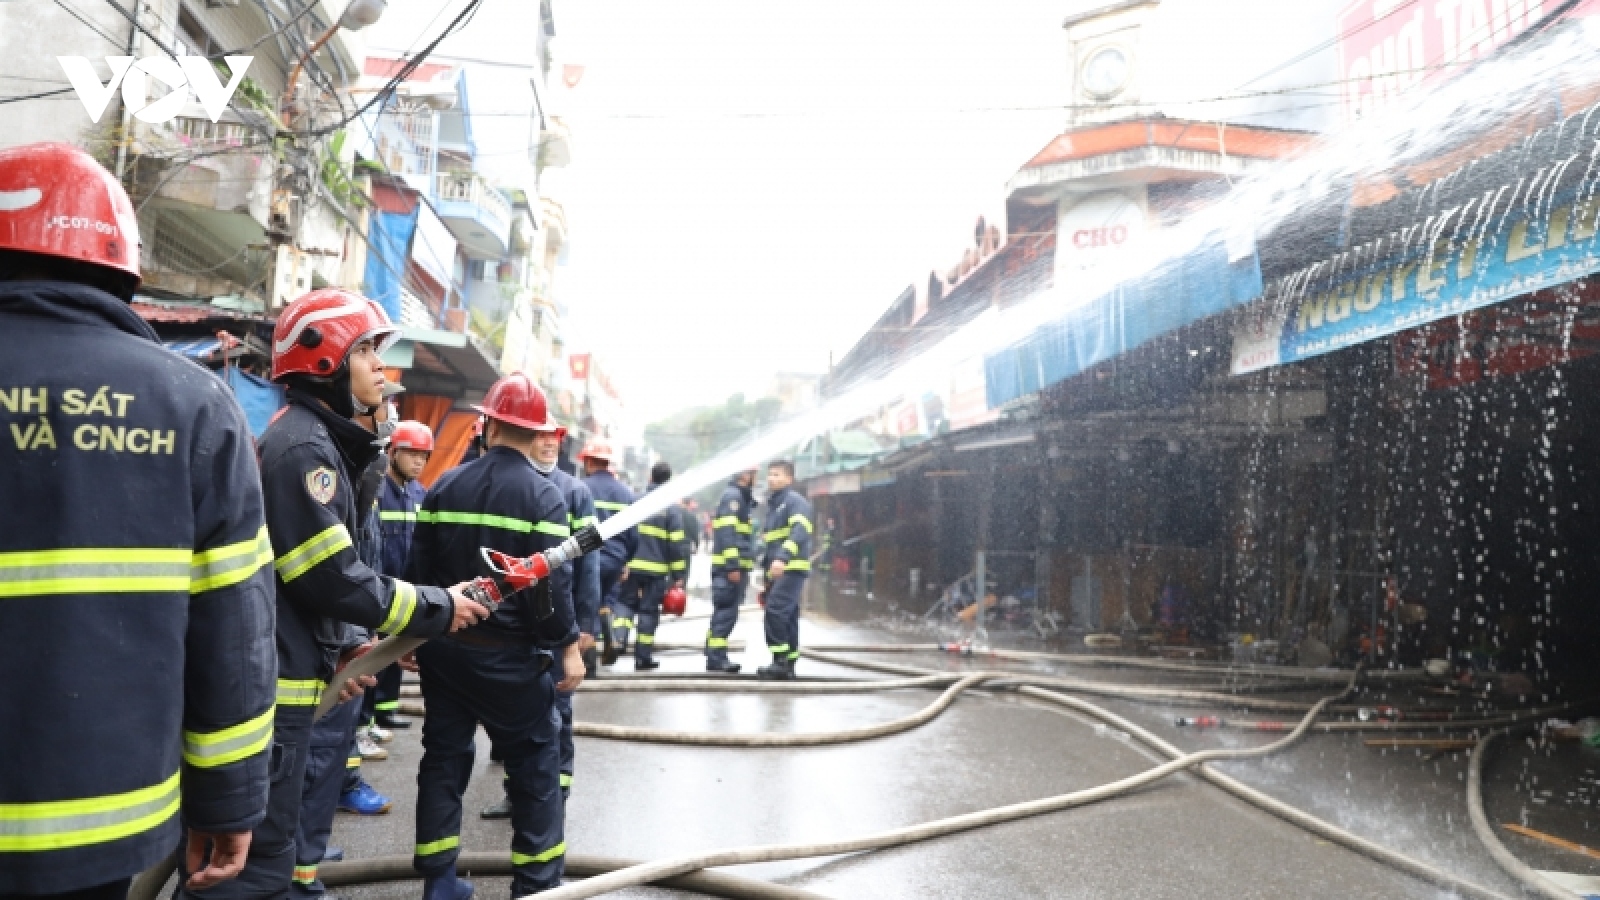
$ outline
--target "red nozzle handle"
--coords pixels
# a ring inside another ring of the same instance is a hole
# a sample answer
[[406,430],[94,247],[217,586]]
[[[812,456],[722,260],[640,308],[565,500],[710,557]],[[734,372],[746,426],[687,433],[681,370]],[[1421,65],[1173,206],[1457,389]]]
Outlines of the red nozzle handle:
[[505,553],[485,547],[480,549],[483,567],[501,586],[504,593],[509,594],[532,586],[549,575],[549,564],[541,553],[525,558],[513,557]]

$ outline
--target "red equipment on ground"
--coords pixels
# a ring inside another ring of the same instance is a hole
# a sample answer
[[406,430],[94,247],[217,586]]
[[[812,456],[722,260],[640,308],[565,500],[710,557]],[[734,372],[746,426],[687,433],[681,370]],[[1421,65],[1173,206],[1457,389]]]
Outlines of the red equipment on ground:
[[674,585],[666,591],[662,601],[662,611],[663,615],[682,616],[686,610],[686,593],[680,585]]

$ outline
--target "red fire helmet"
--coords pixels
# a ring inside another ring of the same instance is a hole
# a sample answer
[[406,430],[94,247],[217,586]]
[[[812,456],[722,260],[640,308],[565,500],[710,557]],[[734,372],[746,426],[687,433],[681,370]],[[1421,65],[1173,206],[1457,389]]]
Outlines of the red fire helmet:
[[538,432],[555,431],[564,436],[566,430],[550,418],[545,394],[526,373],[518,372],[498,379],[489,389],[482,404],[473,407],[485,416],[515,427]]
[[686,594],[682,586],[674,585],[666,591],[661,604],[661,610],[664,615],[682,616],[686,609]]
[[585,445],[579,455],[580,459],[592,458],[609,463],[614,461],[615,457],[611,443],[603,438],[593,438]]
[[289,374],[331,376],[344,364],[350,351],[364,340],[373,340],[378,351],[383,352],[399,338],[399,332],[379,305],[357,293],[340,288],[325,288],[310,292],[289,304],[278,319],[273,336],[272,380],[277,380]]
[[40,143],[0,150],[0,249],[49,256],[112,269],[132,277],[136,286],[140,277],[139,255],[140,239],[135,211],[126,193],[114,175],[81,150],[64,143]]
[[391,449],[403,449],[430,453],[435,449],[434,436],[430,428],[424,424],[416,421],[407,420],[398,423],[391,437],[390,445]]

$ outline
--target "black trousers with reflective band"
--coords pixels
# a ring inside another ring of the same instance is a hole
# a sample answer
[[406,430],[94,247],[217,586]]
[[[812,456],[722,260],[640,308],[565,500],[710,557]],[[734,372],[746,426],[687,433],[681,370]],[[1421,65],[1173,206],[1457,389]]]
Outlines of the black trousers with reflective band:
[[[339,705],[314,724],[310,732],[295,850],[296,868],[314,868],[321,860],[332,831],[340,795],[345,787],[348,760],[351,753],[351,740],[362,714],[362,699],[356,698]],[[295,896],[317,896],[326,892],[319,879],[308,883],[294,881]]]
[[[638,636],[634,646],[635,658],[647,660],[653,658],[654,637],[660,622],[662,600],[672,580],[664,575],[643,575],[632,572],[623,586],[617,601],[612,607],[614,620],[619,617],[632,620]],[[626,642],[627,628],[617,628],[617,641]]]
[[[275,900],[288,894],[295,863],[295,846],[310,738],[315,706],[280,706],[276,710],[271,763],[271,784],[266,817],[253,832],[246,866],[239,876],[202,891],[179,887],[178,896],[190,900]],[[180,854],[179,879],[187,879],[188,873],[184,871]]]
[[36,895],[32,894],[0,894],[0,900],[125,900],[131,885],[132,877],[106,884],[64,893]]
[[418,776],[415,868],[425,876],[437,876],[453,869],[460,853],[462,798],[471,776],[476,749],[474,737],[480,723],[504,759],[507,790],[512,803],[513,898],[559,886],[564,870],[564,806],[560,788],[559,714],[547,657],[530,647],[472,647],[447,638],[428,642],[416,651],[427,715],[423,722],[422,740],[424,752]]
[[768,588],[764,616],[765,635],[768,647],[776,658],[798,659],[799,652],[798,628],[802,596],[807,576],[803,573],[793,573],[785,572]]
[[[713,576],[712,596],[713,610],[710,620],[708,638],[724,641],[730,636],[738,620],[738,608],[745,597],[749,575],[746,571],[738,583],[729,582],[725,574],[718,573]],[[727,661],[727,645],[713,647],[708,644],[707,657],[713,661]]]

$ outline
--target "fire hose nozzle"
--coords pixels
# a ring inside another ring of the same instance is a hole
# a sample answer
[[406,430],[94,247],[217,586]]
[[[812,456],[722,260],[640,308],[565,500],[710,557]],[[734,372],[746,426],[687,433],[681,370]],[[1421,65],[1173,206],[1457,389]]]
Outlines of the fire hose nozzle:
[[605,541],[596,526],[590,524],[555,547],[532,556],[519,558],[486,547],[480,548],[482,566],[488,578],[494,581],[502,597],[537,584],[557,568],[601,547]]

